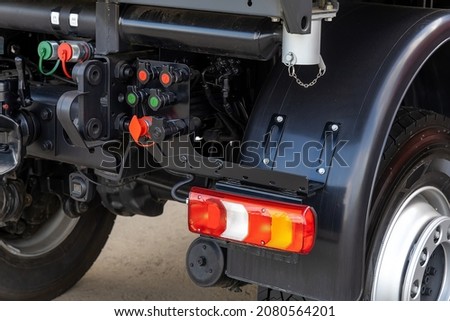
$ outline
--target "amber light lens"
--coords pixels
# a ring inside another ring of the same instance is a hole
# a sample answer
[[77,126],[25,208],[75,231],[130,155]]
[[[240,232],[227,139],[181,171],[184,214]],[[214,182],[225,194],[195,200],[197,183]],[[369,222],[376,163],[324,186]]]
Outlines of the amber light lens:
[[256,246],[303,254],[307,254],[313,249],[316,232],[316,215],[314,209],[307,205],[270,201],[201,188],[193,187],[189,195],[188,218],[189,228],[191,232],[209,236]]

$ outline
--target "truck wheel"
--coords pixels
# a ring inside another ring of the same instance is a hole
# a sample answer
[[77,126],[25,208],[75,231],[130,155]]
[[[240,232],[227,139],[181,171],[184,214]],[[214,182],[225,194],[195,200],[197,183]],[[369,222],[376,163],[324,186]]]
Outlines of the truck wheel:
[[99,205],[95,208],[91,208],[79,218],[68,218],[59,204],[53,208],[47,220],[26,237],[16,237],[4,230],[0,229],[0,300],[46,300],[55,298],[69,289],[86,273],[100,253],[107,240],[116,217]]
[[260,286],[258,288],[257,300],[260,301],[307,301],[308,299],[300,296],[277,290]]
[[393,126],[380,169],[381,174],[376,187],[377,192],[370,216],[369,236],[371,236],[366,281],[365,299],[378,300],[450,300],[450,294],[450,119],[432,112],[410,108],[402,108]]

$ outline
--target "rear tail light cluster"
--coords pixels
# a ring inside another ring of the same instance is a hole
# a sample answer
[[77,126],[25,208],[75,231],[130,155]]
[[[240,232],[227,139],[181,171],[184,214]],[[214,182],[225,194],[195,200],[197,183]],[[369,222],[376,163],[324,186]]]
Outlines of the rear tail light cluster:
[[298,205],[264,200],[236,195],[202,188],[193,187],[189,195],[188,218],[190,231],[209,236],[267,248],[304,254],[310,253],[314,245],[316,230],[316,216],[313,208],[305,205]]

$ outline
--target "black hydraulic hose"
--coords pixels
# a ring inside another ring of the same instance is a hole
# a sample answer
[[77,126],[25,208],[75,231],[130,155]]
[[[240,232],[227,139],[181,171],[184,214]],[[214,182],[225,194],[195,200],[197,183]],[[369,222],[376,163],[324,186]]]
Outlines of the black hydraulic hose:
[[[169,186],[169,185],[152,180],[140,177],[135,180],[137,181],[158,189],[161,190],[168,192],[172,192],[174,188],[174,186]],[[176,192],[177,194],[181,194],[186,197],[182,200],[184,201],[187,197],[189,193],[185,191],[179,190],[181,186],[179,187],[178,187]]]

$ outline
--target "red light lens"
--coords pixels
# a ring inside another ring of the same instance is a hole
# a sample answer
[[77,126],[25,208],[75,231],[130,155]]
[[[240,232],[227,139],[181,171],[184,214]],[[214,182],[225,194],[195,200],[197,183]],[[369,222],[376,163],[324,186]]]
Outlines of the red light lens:
[[316,218],[314,210],[310,206],[263,200],[236,195],[202,188],[194,187],[190,191],[188,212],[189,228],[192,232],[247,244],[303,254],[309,253],[314,245],[316,230],[315,222]]
[[226,212],[222,204],[216,200],[207,198],[203,200],[199,194],[200,198],[197,198],[197,201],[192,201],[189,207],[189,229],[193,232],[198,233],[202,233],[207,234],[213,236],[219,236],[225,231],[226,225]]
[[245,238],[245,242],[252,244],[265,245],[270,241],[271,237],[271,232],[272,218],[267,215],[263,215],[259,212],[249,212],[249,235]]

